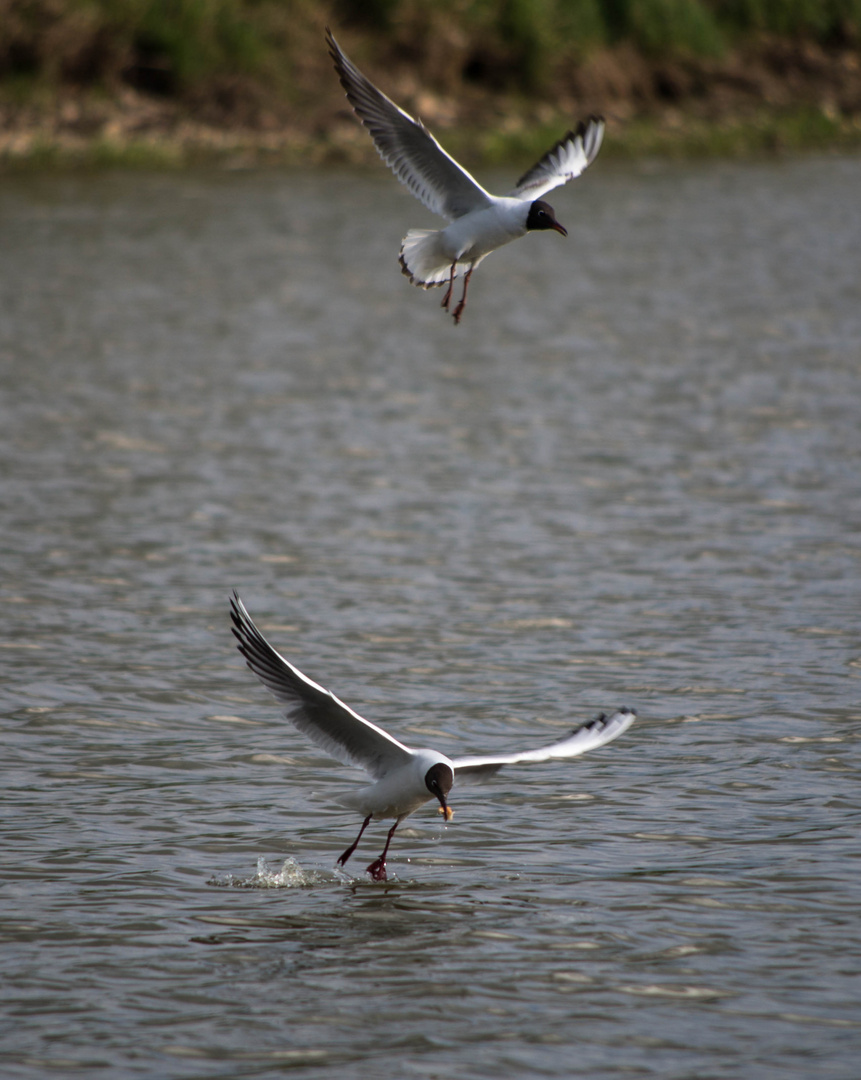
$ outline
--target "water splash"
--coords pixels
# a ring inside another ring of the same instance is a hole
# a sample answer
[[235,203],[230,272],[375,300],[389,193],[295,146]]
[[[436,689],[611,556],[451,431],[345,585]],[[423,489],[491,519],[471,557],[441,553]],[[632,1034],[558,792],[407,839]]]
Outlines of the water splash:
[[325,882],[340,881],[343,877],[339,871],[324,872],[313,870],[306,870],[292,857],[286,858],[280,869],[268,862],[263,856],[257,860],[257,872],[252,876],[247,878],[231,874],[213,877],[206,883],[211,886],[241,888],[301,888]]

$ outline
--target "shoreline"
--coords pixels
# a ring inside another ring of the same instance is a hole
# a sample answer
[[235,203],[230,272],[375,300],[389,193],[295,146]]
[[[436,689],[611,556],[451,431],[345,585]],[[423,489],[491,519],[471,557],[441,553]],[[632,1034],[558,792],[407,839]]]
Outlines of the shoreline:
[[[289,129],[263,132],[211,127],[185,121],[167,130],[143,132],[116,130],[90,137],[53,131],[40,126],[30,131],[0,132],[0,176],[52,170],[68,172],[115,168],[130,169],[179,170],[198,167],[222,169],[321,167],[369,167],[381,163],[367,134],[356,124],[357,139],[338,131],[314,135]],[[711,120],[683,115],[617,122],[610,115],[601,157],[628,160],[652,158],[683,160],[712,159],[758,159],[821,153],[853,154],[861,151],[861,118],[841,118],[820,109],[802,107],[778,114],[763,111],[755,115]],[[449,129],[438,136],[446,149],[470,168],[486,168],[539,157],[572,123],[570,117],[560,116],[533,129],[525,126],[513,131],[492,133],[468,128]]]
[[[428,88],[416,66],[405,64],[388,69],[371,61],[362,64],[390,96],[429,127],[446,149],[469,169],[535,159],[585,115],[600,114],[608,121],[602,156],[627,159],[650,157],[686,159],[760,157],[811,152],[857,152],[861,147],[861,50],[762,36],[720,58],[646,58],[628,46],[600,50],[567,71],[567,80],[539,95],[507,92],[455,78]],[[195,96],[156,94],[116,82],[110,87],[41,84],[23,93],[0,81],[0,175],[24,171],[123,168],[178,169],[199,166],[222,168],[368,165],[379,160],[369,138],[349,108],[322,47],[309,54],[310,67],[288,93],[264,92],[258,86],[238,85],[232,95],[215,85]]]

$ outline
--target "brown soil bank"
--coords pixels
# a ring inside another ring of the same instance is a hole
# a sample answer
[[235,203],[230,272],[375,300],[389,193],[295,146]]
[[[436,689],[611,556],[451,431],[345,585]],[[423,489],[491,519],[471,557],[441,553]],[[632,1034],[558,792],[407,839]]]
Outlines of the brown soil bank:
[[[320,5],[293,0],[0,0],[0,164],[186,163],[207,158],[231,163],[361,161],[373,158],[372,144],[349,113],[326,52],[322,30],[328,22],[355,61],[402,106],[426,120],[450,150],[472,163],[537,153],[581,116],[596,111],[610,120],[604,153],[726,154],[861,146],[861,0],[765,0],[502,0],[497,4],[371,0]],[[801,20],[787,33],[767,28],[788,8],[824,12],[817,23]],[[728,20],[727,11],[749,13],[744,33]],[[673,39],[668,13],[688,19]],[[645,24],[643,9],[661,17]],[[571,12],[577,10],[581,22],[572,28]]]

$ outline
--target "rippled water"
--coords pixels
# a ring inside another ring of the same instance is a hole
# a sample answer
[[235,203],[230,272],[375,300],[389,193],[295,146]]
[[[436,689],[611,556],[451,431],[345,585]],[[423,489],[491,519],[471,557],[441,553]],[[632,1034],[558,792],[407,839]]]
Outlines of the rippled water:
[[[3,789],[1,1060],[3,1076],[220,1077],[349,1077],[856,1078],[861,1039],[858,735],[861,700],[861,160],[837,160],[638,169],[603,165],[552,200],[571,237],[533,236],[487,259],[459,329],[397,272],[397,240],[429,217],[383,173],[6,178],[0,187],[0,388]],[[572,763],[501,773],[492,787],[452,792],[456,818],[447,829],[429,806],[398,830],[385,886],[362,876],[387,827],[375,824],[344,875],[333,864],[359,825],[335,800],[350,778],[290,729],[238,657],[230,634],[226,600],[235,586],[272,641],[304,670],[405,741],[456,753],[531,745],[607,707],[634,706],[640,719],[617,743]]]

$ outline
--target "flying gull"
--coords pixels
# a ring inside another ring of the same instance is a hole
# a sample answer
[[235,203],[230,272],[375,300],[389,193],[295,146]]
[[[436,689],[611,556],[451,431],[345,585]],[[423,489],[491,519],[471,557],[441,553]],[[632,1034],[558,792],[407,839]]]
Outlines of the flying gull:
[[603,119],[593,115],[562,137],[518,182],[508,196],[491,195],[443,149],[424,124],[401,109],[365,77],[343,52],[328,28],[327,41],[340,81],[357,116],[370,133],[380,155],[402,183],[430,210],[451,222],[440,230],[411,229],[402,240],[399,265],[413,284],[425,288],[448,285],[441,306],[449,312],[455,278],[464,276],[463,295],[451,313],[457,325],[465,308],[468,285],[473,271],[489,253],[531,231],[552,229],[567,237],[567,231],[557,220],[553,209],[541,196],[581,174],[595,158],[601,146],[605,127]]
[[281,704],[285,717],[314,743],[343,764],[362,767],[373,781],[345,797],[342,804],[358,811],[364,818],[356,840],[339,856],[337,863],[343,866],[352,855],[371,820],[394,818],[382,852],[366,869],[375,881],[386,880],[386,857],[398,823],[427,802],[436,799],[447,823],[454,815],[447,798],[453,786],[485,782],[505,766],[569,759],[608,743],[623,733],[633,722],[637,713],[625,707],[608,716],[603,713],[573,730],[561,741],[514,754],[469,756],[452,759],[433,749],[412,749],[362,717],[283,658],[262,636],[236,592],[231,599],[232,630],[249,668]]

